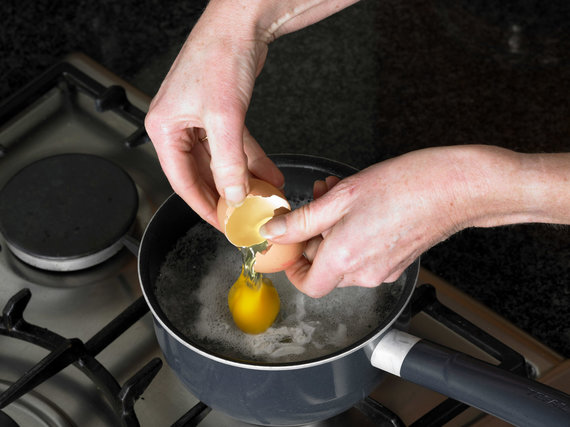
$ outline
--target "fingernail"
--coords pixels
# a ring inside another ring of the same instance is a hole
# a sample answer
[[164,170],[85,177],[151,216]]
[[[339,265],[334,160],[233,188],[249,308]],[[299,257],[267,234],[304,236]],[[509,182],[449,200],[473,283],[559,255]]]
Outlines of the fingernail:
[[246,196],[245,190],[245,186],[229,186],[224,189],[224,195],[226,200],[231,207],[236,207],[242,204]]
[[272,219],[272,220],[262,226],[259,231],[261,236],[267,239],[271,239],[282,235],[286,233],[287,229],[286,222],[284,218],[277,217]]

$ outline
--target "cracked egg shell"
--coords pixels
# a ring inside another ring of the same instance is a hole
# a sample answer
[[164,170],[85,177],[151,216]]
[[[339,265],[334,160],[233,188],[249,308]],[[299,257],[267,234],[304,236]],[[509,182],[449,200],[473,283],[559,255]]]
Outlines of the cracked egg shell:
[[[224,199],[220,198],[217,207],[217,213],[220,226],[223,232],[231,243],[238,247],[246,247],[261,243],[266,240],[259,234],[260,227],[275,216],[284,214],[290,211],[290,205],[281,191],[267,182],[251,178],[250,182],[250,191],[242,205],[235,207],[229,206]],[[264,253],[257,253],[254,267],[255,271],[261,273],[271,273],[284,270],[300,257],[305,247],[305,242],[292,244],[279,244],[268,241],[268,246]]]

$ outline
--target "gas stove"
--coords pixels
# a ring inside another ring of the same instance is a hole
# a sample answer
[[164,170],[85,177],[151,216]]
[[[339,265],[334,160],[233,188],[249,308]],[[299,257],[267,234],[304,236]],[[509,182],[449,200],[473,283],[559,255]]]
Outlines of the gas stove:
[[[72,55],[12,97],[0,109],[0,194],[4,199],[0,204],[4,228],[0,240],[0,305],[3,309],[0,325],[0,425],[39,426],[169,426],[243,426],[247,425],[208,408],[187,391],[165,362],[155,338],[152,321],[138,285],[136,245],[153,213],[172,192],[142,125],[150,98],[80,53]],[[570,364],[560,356],[431,273],[421,269],[418,287],[410,307],[412,333],[467,353],[517,373],[534,377],[569,393]],[[322,426],[501,425],[500,421],[438,394],[390,375],[370,396],[345,413],[314,425]],[[72,244],[59,247],[45,245],[40,235],[56,234]],[[54,193],[34,193],[34,182],[49,181]],[[67,197],[52,203],[62,193]]]

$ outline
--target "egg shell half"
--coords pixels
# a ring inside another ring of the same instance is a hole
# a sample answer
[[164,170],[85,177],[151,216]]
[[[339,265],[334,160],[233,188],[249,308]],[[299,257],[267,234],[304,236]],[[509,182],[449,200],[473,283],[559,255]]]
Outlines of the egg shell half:
[[[259,234],[259,228],[272,217],[290,212],[290,206],[282,192],[267,182],[251,178],[250,182],[250,191],[243,205],[236,207],[230,207],[222,197],[218,200],[217,213],[220,227],[230,242],[237,246],[249,246],[265,241]],[[290,244],[279,244],[268,241],[268,249],[262,253],[257,253],[254,267],[255,271],[261,273],[271,273],[284,270],[298,259],[304,251],[305,242]],[[250,206],[255,203],[254,214],[244,214],[244,206]],[[245,229],[245,235],[240,235]],[[251,198],[257,199],[247,201]]]

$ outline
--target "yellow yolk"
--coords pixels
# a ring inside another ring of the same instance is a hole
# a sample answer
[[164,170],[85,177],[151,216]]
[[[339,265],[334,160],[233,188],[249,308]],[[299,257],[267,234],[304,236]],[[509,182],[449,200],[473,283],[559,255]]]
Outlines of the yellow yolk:
[[243,272],[232,286],[228,295],[228,303],[230,311],[236,324],[243,332],[251,334],[258,334],[263,332],[269,328],[276,318],[280,308],[280,300],[277,291],[269,279],[261,278],[258,284],[254,284]]

